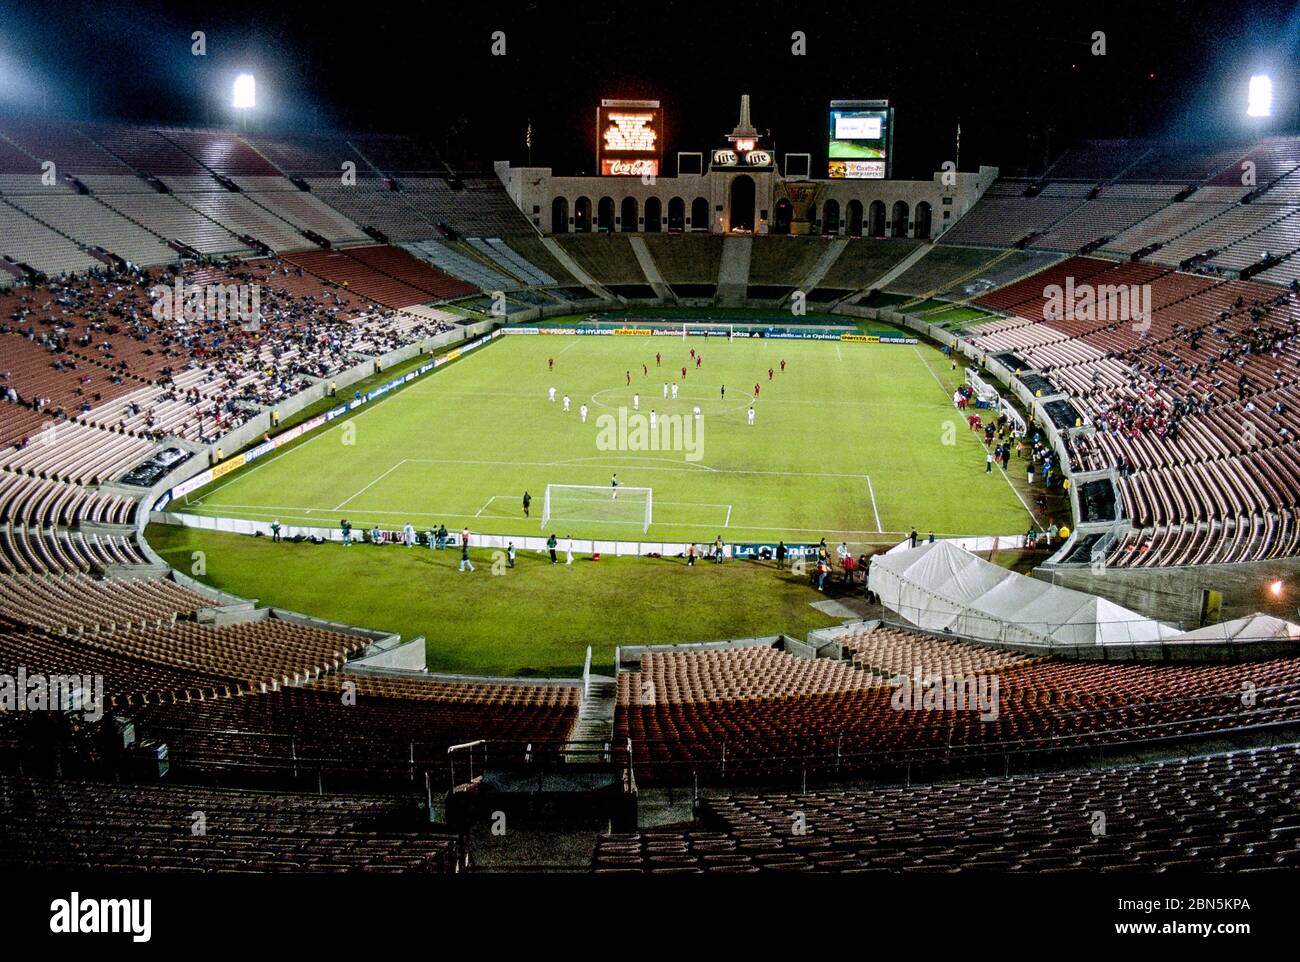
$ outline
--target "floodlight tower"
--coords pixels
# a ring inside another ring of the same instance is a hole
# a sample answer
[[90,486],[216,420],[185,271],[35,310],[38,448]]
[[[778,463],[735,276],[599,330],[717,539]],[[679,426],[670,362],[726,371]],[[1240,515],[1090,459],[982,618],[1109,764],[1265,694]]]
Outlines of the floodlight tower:
[[234,79],[232,105],[240,119],[240,129],[246,129],[248,113],[256,107],[256,83],[254,75],[247,73],[241,73]]

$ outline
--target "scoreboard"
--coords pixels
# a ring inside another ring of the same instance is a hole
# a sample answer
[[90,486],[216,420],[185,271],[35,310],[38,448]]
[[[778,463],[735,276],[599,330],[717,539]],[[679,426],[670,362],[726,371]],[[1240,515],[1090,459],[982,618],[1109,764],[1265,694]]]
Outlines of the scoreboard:
[[662,113],[659,101],[643,100],[617,100],[603,99],[597,111],[597,168],[601,176],[658,176],[662,157]]
[[865,101],[832,101],[829,110],[828,173],[829,178],[854,179],[884,179],[892,176],[893,110],[885,100]]

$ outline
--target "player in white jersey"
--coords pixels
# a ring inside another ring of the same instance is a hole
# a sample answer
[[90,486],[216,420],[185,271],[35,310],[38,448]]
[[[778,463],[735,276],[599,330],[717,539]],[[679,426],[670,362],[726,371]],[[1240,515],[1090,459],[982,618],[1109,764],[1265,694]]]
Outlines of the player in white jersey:
[[553,403],[555,400],[556,394],[556,390],[553,386],[548,389],[548,397],[549,401]]
[[676,400],[678,396],[678,385],[674,382],[671,387],[671,396],[673,400]]
[[570,399],[567,394],[563,396],[562,409],[565,413],[569,412],[570,408]]
[[634,394],[633,404],[634,412],[639,410],[639,394]]
[[580,414],[581,422],[585,424],[587,420],[588,408],[585,403],[580,406]]
[[652,409],[649,416],[649,425],[651,432],[655,431],[657,420],[656,410]]
[[669,395],[669,386],[666,381],[663,386],[663,396],[666,400]]
[[696,418],[701,417],[701,409],[698,405],[693,407],[693,413]]
[[755,419],[755,409],[751,406],[749,406],[747,414],[747,419],[748,425],[753,426]]

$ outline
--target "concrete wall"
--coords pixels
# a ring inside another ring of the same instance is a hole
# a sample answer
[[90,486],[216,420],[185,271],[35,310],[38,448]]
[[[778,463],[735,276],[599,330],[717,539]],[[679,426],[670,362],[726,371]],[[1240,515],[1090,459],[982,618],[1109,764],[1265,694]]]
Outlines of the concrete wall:
[[[1034,572],[1037,576],[1054,584],[1103,596],[1123,606],[1166,622],[1179,624],[1188,629],[1198,627],[1203,589],[1218,590],[1223,594],[1221,620],[1228,620],[1261,611],[1295,621],[1300,603],[1300,557],[1268,561],[1250,562],[1233,565],[1206,565],[1148,569],[1104,568],[1097,572],[1089,567],[1056,568]],[[1278,578],[1285,582],[1281,596],[1275,598],[1267,588]]]
[[[679,197],[685,205],[685,229],[723,233],[731,228],[730,188],[733,177],[742,173],[754,179],[756,191],[755,233],[766,233],[773,222],[781,175],[774,170],[714,169],[705,174],[657,178],[649,184],[636,177],[556,177],[549,168],[516,168],[500,162],[495,167],[509,195],[542,234],[552,233],[552,203],[559,196],[568,202],[569,228],[572,232],[576,201],[582,196],[591,200],[593,232],[597,223],[600,199],[608,197],[614,201],[615,230],[621,232],[627,227],[620,221],[624,198],[635,199],[638,213],[637,231],[644,231],[645,202],[652,197],[661,201],[661,232],[667,230],[669,202]],[[829,199],[837,202],[840,209],[838,235],[847,233],[847,206],[853,199],[863,204],[864,220],[873,200],[884,203],[887,223],[891,220],[895,202],[907,203],[909,214],[908,237],[916,236],[915,212],[922,201],[931,205],[931,236],[938,236],[968,211],[998,176],[997,168],[981,167],[979,173],[956,173],[947,176],[938,171],[927,181],[817,179],[821,194],[817,201],[819,213]],[[707,200],[710,221],[703,225],[692,220],[692,206],[697,197]]]

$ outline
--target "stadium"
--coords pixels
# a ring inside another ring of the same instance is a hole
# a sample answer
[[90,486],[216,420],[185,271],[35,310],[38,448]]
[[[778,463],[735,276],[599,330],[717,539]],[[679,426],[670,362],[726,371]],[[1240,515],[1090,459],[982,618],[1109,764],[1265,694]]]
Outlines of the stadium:
[[[999,110],[997,79],[955,95],[984,103],[982,139],[923,106],[922,81],[845,73],[815,83],[816,117],[794,121],[784,82],[669,68],[643,84],[596,77],[525,93],[486,72],[466,116],[492,103],[509,144],[388,103],[337,124],[273,98],[287,62],[330,72],[313,40],[252,39],[220,61],[229,31],[181,31],[211,93],[196,110],[147,89],[122,100],[88,89],[51,108],[49,62],[0,45],[0,862],[9,872],[136,873],[707,874],[1241,872],[1300,866],[1295,770],[1300,752],[1300,133],[1295,118],[1296,10],[1264,3],[1269,73],[1245,70],[1215,135],[1191,137],[1155,114],[1212,108],[1165,89],[1137,93],[1123,131],[1086,111],[1052,143]],[[1072,16],[1032,57],[1107,61],[1068,89],[1109,91],[1106,70],[1145,71],[1133,31],[1165,17],[1174,44],[1181,14],[1167,9],[1128,22]],[[523,47],[530,22],[504,16],[465,65]],[[991,52],[1026,43],[1021,28],[996,19],[980,28]],[[794,25],[778,37],[781,57],[822,36]],[[1067,110],[1067,88],[1046,83],[1043,111]],[[163,27],[124,18],[119,43]]]

